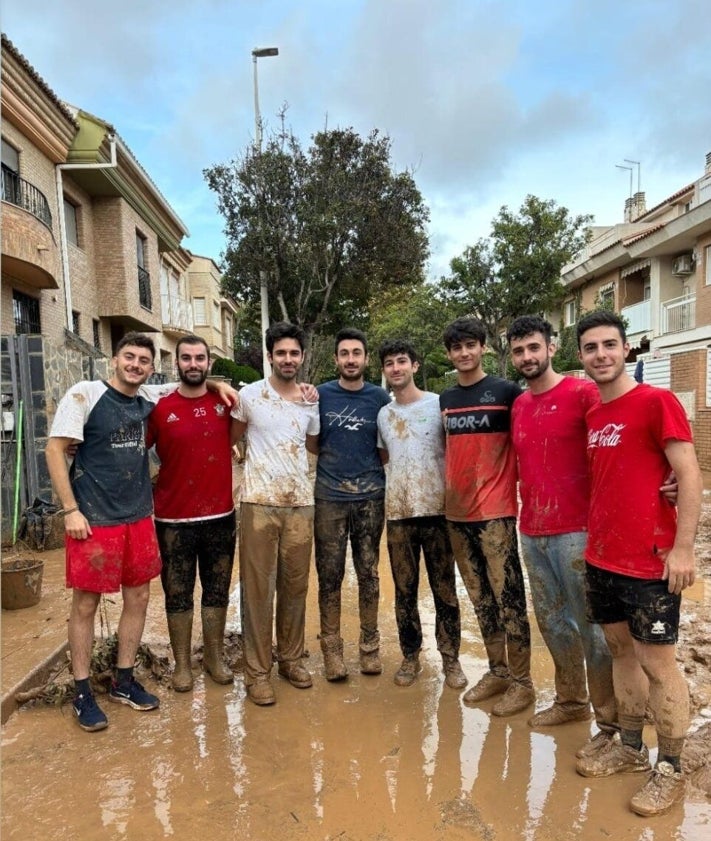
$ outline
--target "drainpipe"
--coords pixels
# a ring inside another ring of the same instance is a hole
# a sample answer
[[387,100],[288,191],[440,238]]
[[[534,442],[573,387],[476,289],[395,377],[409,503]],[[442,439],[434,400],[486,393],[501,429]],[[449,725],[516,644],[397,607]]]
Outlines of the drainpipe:
[[72,332],[73,325],[72,306],[71,283],[65,223],[62,171],[76,169],[101,169],[116,168],[117,164],[116,139],[115,134],[111,133],[109,137],[111,157],[109,163],[78,163],[72,164],[68,163],[56,165],[56,185],[59,215],[59,230],[62,270],[65,296],[66,322],[67,329]]

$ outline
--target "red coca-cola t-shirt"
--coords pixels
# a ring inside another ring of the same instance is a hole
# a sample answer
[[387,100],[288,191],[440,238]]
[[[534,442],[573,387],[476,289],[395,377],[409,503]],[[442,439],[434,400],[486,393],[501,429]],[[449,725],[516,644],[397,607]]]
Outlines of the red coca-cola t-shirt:
[[659,553],[672,547],[676,532],[676,509],[663,498],[659,490],[670,469],[664,450],[670,440],[692,441],[691,429],[682,406],[671,391],[640,383],[628,393],[612,401],[596,405],[587,414],[587,447],[591,473],[591,498],[588,524],[589,534],[585,557],[590,564],[619,574],[646,579],[659,579],[663,575],[664,563]]

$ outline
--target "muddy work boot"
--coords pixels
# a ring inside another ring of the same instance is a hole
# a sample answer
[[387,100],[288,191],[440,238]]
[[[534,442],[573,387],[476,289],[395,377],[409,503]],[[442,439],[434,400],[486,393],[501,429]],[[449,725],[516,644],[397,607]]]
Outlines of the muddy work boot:
[[311,675],[304,665],[301,659],[291,661],[283,661],[279,663],[278,670],[279,675],[289,681],[293,687],[304,689],[312,686],[312,679]]
[[334,635],[321,636],[320,643],[324,661],[325,678],[329,681],[340,681],[346,679],[348,675],[348,671],[345,664],[343,656],[343,640],[340,636]]
[[247,696],[253,703],[259,706],[273,705],[276,701],[276,697],[270,681],[267,677],[257,680],[251,684],[247,685]]
[[492,714],[497,716],[504,717],[513,715],[522,711],[535,702],[535,693],[532,687],[518,682],[514,680],[501,699],[492,707]]
[[223,660],[224,632],[226,621],[227,608],[203,607],[201,611],[202,618],[203,638],[204,647],[203,654],[203,666],[214,682],[223,685],[232,683],[234,679],[234,674],[226,665]]
[[580,758],[576,764],[576,772],[585,777],[605,777],[620,773],[626,773],[645,772],[650,770],[648,750],[644,744],[639,751],[632,747],[622,743],[619,733],[615,733],[604,749],[593,755]]
[[456,690],[462,689],[467,685],[468,681],[462,669],[459,661],[456,657],[452,657],[444,654],[442,657],[443,666],[443,670],[445,677],[445,684],[449,687]]
[[417,676],[421,670],[421,665],[419,659],[419,653],[404,657],[398,670],[395,674],[393,680],[396,685],[405,687],[413,684]]
[[660,761],[656,765],[649,779],[645,784],[632,798],[630,802],[630,808],[636,814],[647,817],[662,814],[670,810],[677,803],[683,801],[685,790],[685,780],[681,772],[675,771],[674,766],[666,761]]
[[591,718],[592,713],[589,705],[566,705],[554,702],[551,706],[538,712],[528,720],[528,725],[534,728],[556,726],[572,722],[586,721]]
[[173,689],[178,692],[187,692],[193,688],[193,676],[191,668],[191,654],[193,610],[183,612],[167,614],[167,619],[170,641],[175,661],[175,665],[171,680]]
[[475,704],[497,695],[505,693],[511,684],[511,679],[509,675],[503,676],[499,675],[493,672],[489,671],[470,689],[463,695],[463,701],[468,704]]
[[374,638],[369,642],[365,642],[362,634],[359,647],[360,655],[360,670],[362,674],[371,675],[377,675],[382,673],[382,665],[379,652],[379,647],[380,637],[379,632],[376,632]]

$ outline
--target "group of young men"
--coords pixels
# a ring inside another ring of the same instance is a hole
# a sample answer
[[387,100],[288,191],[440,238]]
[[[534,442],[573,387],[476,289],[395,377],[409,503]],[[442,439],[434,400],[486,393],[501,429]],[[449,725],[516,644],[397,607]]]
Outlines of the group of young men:
[[[642,733],[647,703],[655,717],[658,745],[657,766],[630,806],[639,815],[659,814],[684,797],[680,755],[689,721],[688,689],[674,659],[681,591],[694,581],[693,543],[700,509],[701,479],[685,414],[672,393],[636,382],[625,371],[628,348],[622,322],[610,312],[588,314],[578,325],[580,359],[593,383],[556,374],[550,363],[555,351],[549,323],[536,316],[517,318],[507,331],[512,363],[529,388],[484,373],[484,326],[473,317],[458,318],[445,329],[444,343],[458,381],[439,396],[416,388],[417,353],[409,341],[388,341],[378,350],[388,392],[365,381],[369,350],[364,333],[347,327],[335,336],[337,378],[314,389],[297,382],[305,341],[299,327],[280,321],[265,335],[272,376],[243,388],[233,409],[229,391],[208,392],[209,350],[197,336],[182,339],[175,354],[180,382],[173,394],[142,385],[152,369],[151,339],[130,334],[117,346],[112,379],[73,387],[58,408],[47,452],[48,466],[67,519],[67,585],[75,588],[68,632],[77,690],[74,708],[83,729],[102,729],[108,722],[91,694],[88,679],[94,614],[100,593],[123,588],[117,677],[108,698],[142,710],[158,707],[158,700],[135,681],[131,672],[145,617],[149,582],[162,568],[152,529],[146,448],[154,443],[162,463],[154,497],[170,638],[176,662],[172,686],[182,692],[192,688],[191,641],[196,563],[200,569],[205,670],[220,684],[233,679],[221,656],[235,538],[235,514],[231,496],[231,445],[244,435],[246,446],[240,516],[240,595],[247,695],[258,706],[277,700],[271,680],[274,613],[278,674],[298,689],[313,685],[305,660],[305,607],[311,552],[315,544],[321,645],[327,681],[348,677],[341,626],[341,592],[349,541],[359,593],[359,668],[363,674],[380,674],[378,552],[384,524],[395,591],[395,614],[403,659],[393,679],[401,687],[416,681],[423,638],[417,603],[421,551],[434,600],[436,638],[446,685],[459,691],[468,684],[459,661],[461,627],[455,563],[474,607],[488,659],[488,671],[462,698],[467,705],[495,698],[491,713],[507,717],[534,705],[525,583],[518,551],[517,524],[537,621],[555,665],[555,701],[529,718],[534,728],[596,718],[599,732],[578,751],[577,771],[585,777],[651,769]],[[316,481],[310,479],[307,451],[317,455]],[[64,454],[80,441],[70,472]]]

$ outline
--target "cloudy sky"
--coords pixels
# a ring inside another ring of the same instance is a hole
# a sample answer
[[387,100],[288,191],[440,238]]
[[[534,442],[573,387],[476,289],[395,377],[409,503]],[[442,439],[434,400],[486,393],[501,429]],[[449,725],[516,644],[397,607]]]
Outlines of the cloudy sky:
[[650,207],[701,175],[706,153],[711,151],[711,56],[708,37],[708,0],[488,0],[123,0],[115,5],[75,0],[3,0],[2,29],[59,97],[112,123],[190,230],[187,248],[218,260],[225,244],[214,197],[203,181],[202,168],[231,159],[254,139],[252,48],[278,45],[279,57],[259,59],[260,106],[267,130],[277,127],[277,111],[287,102],[287,121],[304,142],[322,127],[351,126],[364,135],[376,127],[391,137],[395,167],[411,169],[431,211],[431,277],[446,272],[450,259],[488,232],[501,205],[518,208],[528,193],[555,200],[575,213],[593,213],[597,225],[619,222],[630,187],[630,172],[615,168],[627,159],[641,163],[641,185]]

